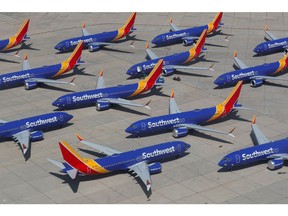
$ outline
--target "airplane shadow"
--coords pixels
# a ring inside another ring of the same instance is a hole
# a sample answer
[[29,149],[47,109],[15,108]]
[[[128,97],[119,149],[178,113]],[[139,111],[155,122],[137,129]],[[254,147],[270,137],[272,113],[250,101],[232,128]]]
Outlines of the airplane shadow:
[[161,85],[160,87],[156,87],[152,88],[149,92],[142,94],[137,95],[133,97],[133,100],[135,100],[148,97],[154,95],[160,96],[163,97],[170,97],[170,95],[164,94],[162,91],[163,87]]
[[[109,51],[122,53],[126,53],[133,54],[134,52],[124,50],[116,49],[108,47],[102,47],[100,48],[104,51]],[[127,48],[129,48],[128,46]]]
[[277,87],[288,88],[288,85],[283,85],[283,84],[268,82],[270,81],[265,80],[264,84],[270,86]]
[[[75,91],[67,89],[66,89],[52,85],[42,83],[42,84],[38,86],[44,89],[51,90],[55,90],[65,92],[75,92]],[[68,85],[67,83],[66,85]]]
[[[113,109],[129,113],[132,113],[138,115],[150,116],[149,114],[135,110],[134,110],[130,108],[118,105],[112,105],[110,106],[114,108]],[[145,109],[144,107],[143,109]]]
[[240,170],[251,167],[257,165],[263,164],[263,161],[259,161],[255,162],[252,162],[254,163],[239,166],[235,167],[233,167],[233,170],[229,170],[224,168],[225,167],[220,168],[217,172],[219,173],[224,172],[231,172]]
[[20,64],[20,62],[15,61],[11,60],[3,59],[5,58],[0,58],[0,61],[3,62],[16,64]]
[[176,70],[175,69],[174,75],[178,74],[179,75],[191,76],[202,77],[214,77],[212,76],[203,74],[199,74],[195,73],[187,72]]

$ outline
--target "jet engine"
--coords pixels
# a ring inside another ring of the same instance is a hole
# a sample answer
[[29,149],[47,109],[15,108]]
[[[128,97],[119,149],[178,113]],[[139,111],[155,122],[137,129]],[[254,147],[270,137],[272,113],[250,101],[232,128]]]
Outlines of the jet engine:
[[262,85],[263,84],[263,80],[261,79],[253,79],[252,81],[251,79],[250,86],[253,87],[258,87]]
[[162,71],[163,76],[169,76],[173,74],[174,70],[173,68],[165,67]]
[[100,48],[100,46],[98,45],[93,44],[89,44],[88,46],[89,52],[94,52],[99,50]]
[[281,159],[273,159],[269,161],[267,165],[268,165],[268,169],[273,170],[279,169],[280,168],[284,165],[284,161]]
[[187,39],[184,39],[182,43],[183,43],[184,46],[189,46],[193,44],[194,42],[194,40],[186,38]]
[[37,141],[43,140],[44,139],[44,135],[42,131],[35,131],[31,132],[30,136],[30,140],[34,142]]
[[141,73],[143,69],[142,66],[137,66],[136,70],[137,70],[138,73]]
[[188,129],[186,128],[174,128],[172,134],[173,132],[173,136],[174,138],[178,138],[186,136],[188,133]]
[[97,102],[96,105],[96,110],[99,111],[108,110],[110,107],[110,103],[105,101],[101,101],[103,102]]
[[38,87],[38,83],[37,82],[25,81],[25,89],[28,90],[34,89]]
[[154,174],[160,173],[162,170],[162,168],[161,163],[157,162],[153,163],[148,165],[149,171],[151,175]]

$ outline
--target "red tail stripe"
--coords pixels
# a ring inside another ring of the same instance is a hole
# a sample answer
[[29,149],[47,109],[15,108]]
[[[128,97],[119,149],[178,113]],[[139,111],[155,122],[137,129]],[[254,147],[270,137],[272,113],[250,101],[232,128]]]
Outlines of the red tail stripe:
[[145,80],[147,84],[147,88],[149,89],[153,87],[155,83],[160,76],[162,71],[163,61],[163,59],[160,59],[154,67],[152,71],[151,71],[149,75]]
[[[23,24],[20,28],[18,32],[17,32],[15,36],[16,36],[16,42],[17,44],[21,42],[26,34],[27,34],[29,24],[30,20],[28,19],[29,20],[25,20]],[[24,24],[25,22],[25,26]]]
[[128,34],[130,31],[135,22],[136,16],[136,12],[134,12],[129,18],[127,22],[124,26],[124,30],[125,34]]
[[195,52],[198,54],[200,54],[205,43],[207,32],[207,30],[204,30],[201,35],[195,46]]
[[77,63],[77,61],[81,58],[83,47],[83,41],[81,41],[77,46],[75,49],[75,53],[74,51],[68,59],[69,63],[69,68],[73,68]]
[[218,16],[214,22],[213,27],[214,25],[214,29],[215,31],[218,27],[223,15],[223,12],[220,12]]

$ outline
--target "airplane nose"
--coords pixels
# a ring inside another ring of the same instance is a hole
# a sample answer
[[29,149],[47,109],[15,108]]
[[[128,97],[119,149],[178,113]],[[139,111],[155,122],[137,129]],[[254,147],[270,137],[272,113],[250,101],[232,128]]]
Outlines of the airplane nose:
[[59,104],[57,102],[57,100],[53,102],[52,105],[58,107],[59,107]]
[[225,165],[226,162],[223,160],[221,160],[218,164],[218,166],[222,167],[226,167],[226,163]]
[[185,143],[185,149],[187,150],[192,146],[190,144]]
[[69,114],[67,114],[67,121],[70,121],[73,117],[73,115]]
[[128,133],[132,134],[133,133],[133,129],[129,126],[130,127],[126,128],[125,132]]
[[156,45],[156,38],[153,38],[151,42],[152,43]]
[[217,78],[214,82],[214,84],[218,86],[220,83],[219,84],[219,79]]

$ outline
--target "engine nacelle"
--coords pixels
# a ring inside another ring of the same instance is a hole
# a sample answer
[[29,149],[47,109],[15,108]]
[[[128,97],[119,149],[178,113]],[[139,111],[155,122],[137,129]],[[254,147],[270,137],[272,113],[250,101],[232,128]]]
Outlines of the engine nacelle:
[[273,170],[279,169],[279,168],[283,167],[284,163],[285,162],[281,159],[273,159],[269,161],[267,165],[268,165],[268,169]]
[[138,73],[141,73],[143,70],[142,66],[137,66],[136,70],[137,70]]
[[44,139],[44,135],[42,131],[33,131],[35,132],[31,132],[30,136],[30,140],[33,142],[43,140]]
[[96,105],[96,110],[99,111],[108,110],[110,107],[110,103],[105,101],[106,102],[97,102]]
[[173,136],[174,138],[178,138],[186,136],[188,133],[189,132],[187,128],[174,128],[172,134],[173,132]]
[[94,52],[99,50],[100,48],[100,46],[98,45],[91,44],[87,46],[89,47],[88,48],[89,52]]
[[261,79],[253,79],[252,81],[251,79],[250,86],[253,87],[258,87],[262,85],[263,84],[263,80]]
[[184,47],[185,46],[189,46],[193,44],[194,42],[194,40],[190,39],[184,39],[183,42]]
[[167,67],[163,69],[162,72],[163,76],[169,76],[173,74],[174,70],[173,68],[169,68]]
[[153,163],[148,165],[149,171],[151,175],[154,174],[160,173],[162,170],[162,168],[161,163],[157,162]]
[[38,87],[38,83],[36,82],[32,82],[28,81],[26,82],[25,80],[25,89],[28,90],[34,89]]

